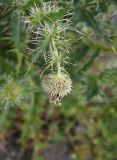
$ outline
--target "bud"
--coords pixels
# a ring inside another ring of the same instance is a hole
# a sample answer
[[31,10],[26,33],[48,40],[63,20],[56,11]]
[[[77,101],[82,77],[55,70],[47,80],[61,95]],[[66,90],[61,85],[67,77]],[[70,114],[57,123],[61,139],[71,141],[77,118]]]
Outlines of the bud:
[[63,73],[58,73],[60,74],[54,73],[52,74],[50,74],[44,77],[44,79],[42,81],[42,85],[44,90],[47,94],[51,102],[54,102],[56,104],[60,104],[62,98],[71,92],[72,84],[72,82],[70,78],[67,74]]

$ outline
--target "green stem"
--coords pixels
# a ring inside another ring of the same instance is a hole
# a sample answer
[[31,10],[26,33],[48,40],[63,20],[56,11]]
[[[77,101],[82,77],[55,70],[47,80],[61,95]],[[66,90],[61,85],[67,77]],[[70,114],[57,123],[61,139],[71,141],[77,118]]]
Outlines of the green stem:
[[6,128],[7,123],[7,119],[9,114],[10,106],[9,105],[5,105],[2,111],[2,112],[0,120],[0,130],[4,130],[5,126]]
[[57,64],[57,72],[59,76],[61,74],[61,70],[60,61],[58,61]]
[[58,50],[55,44],[55,42],[52,38],[52,44],[51,51],[53,49],[52,53],[54,54],[52,55],[55,59],[55,63],[57,64],[55,64],[57,68],[57,73],[59,76],[61,72],[61,68],[60,57],[58,53]]
[[22,63],[23,55],[21,53],[17,53],[17,58],[18,62],[16,68],[16,74],[18,75],[20,71]]

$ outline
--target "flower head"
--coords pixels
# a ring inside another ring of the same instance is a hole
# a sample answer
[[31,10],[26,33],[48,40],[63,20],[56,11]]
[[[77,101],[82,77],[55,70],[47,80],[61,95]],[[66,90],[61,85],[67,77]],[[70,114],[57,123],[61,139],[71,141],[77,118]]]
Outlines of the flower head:
[[65,96],[71,92],[72,84],[72,82],[70,78],[67,74],[63,73],[58,74],[56,73],[52,73],[54,74],[50,74],[46,76],[45,77],[42,82],[42,85],[44,90],[47,94],[51,102],[54,102],[56,104],[60,104],[61,99]]

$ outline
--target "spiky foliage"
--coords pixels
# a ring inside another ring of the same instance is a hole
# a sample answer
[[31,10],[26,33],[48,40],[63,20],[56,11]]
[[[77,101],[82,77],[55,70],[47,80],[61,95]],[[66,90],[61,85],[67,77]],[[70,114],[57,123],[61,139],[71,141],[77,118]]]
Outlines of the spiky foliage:
[[[117,75],[116,70],[117,35],[116,24],[117,14],[116,10],[117,4],[116,0],[57,0],[6,0],[0,0],[0,140],[10,143],[10,152],[7,158],[15,159],[15,152],[18,160],[18,151],[21,151],[20,157],[24,159],[38,160],[42,156],[44,160],[50,158],[58,159],[57,155],[63,155],[64,147],[57,148],[59,154],[54,153],[50,150],[54,145],[66,142],[70,145],[71,153],[67,155],[74,160],[80,159],[111,160],[117,159],[116,149],[117,147],[116,141],[117,119],[117,90],[116,79]],[[56,108],[54,104],[49,103],[48,98],[58,105],[63,97],[61,107]],[[29,152],[32,154],[28,157],[25,157]],[[16,144],[12,154],[11,149]],[[72,89],[71,94],[65,97]],[[44,89],[46,94],[42,93]],[[66,155],[63,159],[67,159]],[[49,150],[47,148],[49,144]],[[7,148],[5,144],[5,149]]]
[[[68,11],[66,9],[66,13],[63,8],[64,7],[59,7],[59,3],[50,1],[51,2],[44,2],[38,6],[36,5],[35,5],[29,9],[29,16],[25,17],[24,18],[25,24],[27,27],[27,31],[33,38],[29,41],[35,46],[33,46],[34,48],[30,50],[33,51],[33,57],[32,62],[28,70],[29,71],[30,69],[32,64],[39,58],[40,54],[43,54],[45,60],[46,66],[43,72],[42,71],[42,75],[46,69],[51,69],[51,72],[56,71],[55,76],[59,71],[59,75],[63,75],[63,77],[65,76],[61,73],[64,71],[65,73],[65,64],[68,64],[68,56],[70,47],[72,43],[72,39],[68,36],[67,31],[68,33],[71,29],[72,24],[71,21],[72,14]],[[51,101],[53,98],[53,102],[55,98],[55,104],[57,101],[57,96],[58,95],[58,96],[60,100],[65,95],[68,93],[64,94],[61,91],[61,93],[56,95],[52,93],[51,94]],[[45,89],[49,88],[49,83],[47,83],[45,88],[45,85],[43,89],[47,91],[45,92],[49,92]],[[55,90],[59,90],[57,84],[55,89]],[[55,82],[54,76],[53,79],[54,83],[58,83],[59,82]],[[50,79],[48,76],[47,77]],[[60,101],[59,99],[58,102]]]

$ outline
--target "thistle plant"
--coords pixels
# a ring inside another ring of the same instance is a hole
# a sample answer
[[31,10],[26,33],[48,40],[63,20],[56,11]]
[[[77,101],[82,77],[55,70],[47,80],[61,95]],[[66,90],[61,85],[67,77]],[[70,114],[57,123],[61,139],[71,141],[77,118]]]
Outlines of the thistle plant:
[[[26,103],[31,103],[32,91],[32,85],[31,85],[29,80],[25,79],[19,80],[15,80],[11,75],[7,76],[6,75],[3,77],[3,81],[5,79],[4,83],[3,84],[0,88],[0,106],[7,106],[12,107],[17,106],[21,108],[22,105]],[[27,87],[28,85],[28,89]]]
[[60,104],[61,99],[71,91],[72,86],[72,82],[65,68],[66,64],[69,64],[69,59],[70,47],[73,41],[69,36],[68,32],[69,33],[71,29],[72,25],[71,18],[72,20],[72,13],[66,9],[66,10],[61,7],[60,6],[57,2],[52,1],[50,2],[44,2],[39,4],[41,5],[35,5],[29,9],[29,15],[25,17],[24,16],[25,22],[25,24],[27,28],[27,33],[31,34],[30,35],[30,41],[33,46],[33,48],[28,49],[31,51],[32,55],[32,62],[28,70],[29,71],[32,65],[39,57],[39,56],[43,55],[45,62],[46,66],[41,75],[42,76],[45,71],[49,71],[49,74],[45,75],[42,79],[42,85],[44,90],[47,94],[51,102],[53,102],[56,104]]
[[[117,119],[117,64],[116,66],[117,56],[112,53],[116,53],[117,49],[117,0],[31,0],[0,0],[0,147],[0,152],[8,159],[29,159],[33,160],[46,159],[70,159],[77,160],[89,159],[112,160],[117,159],[116,149],[117,145],[116,141]],[[68,95],[72,89],[72,80],[73,82],[74,90],[71,96],[66,98],[62,104],[62,109],[49,107],[48,99],[46,100],[42,93],[42,87],[53,104],[59,105],[64,97]],[[61,148],[64,148],[59,155],[55,153]],[[85,33],[85,37],[79,30]],[[63,155],[65,151],[65,158]],[[68,145],[68,151],[66,148]],[[58,157],[60,154],[62,157]]]

